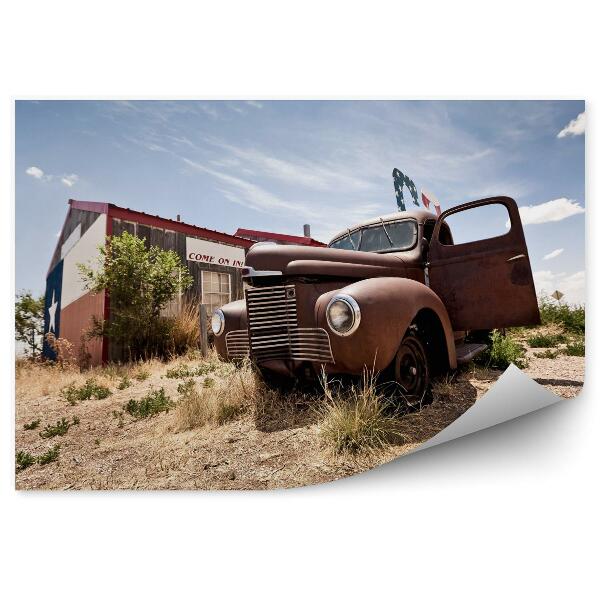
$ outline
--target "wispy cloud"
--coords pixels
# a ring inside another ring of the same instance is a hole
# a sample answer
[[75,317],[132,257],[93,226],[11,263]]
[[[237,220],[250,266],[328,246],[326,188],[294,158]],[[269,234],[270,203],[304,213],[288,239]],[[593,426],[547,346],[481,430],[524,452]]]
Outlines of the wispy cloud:
[[575,215],[584,213],[585,211],[578,201],[573,200],[562,197],[536,205],[524,206],[519,208],[520,215],[523,225],[538,224],[561,221],[562,220]]
[[[221,183],[217,190],[229,201],[271,216],[276,211],[281,216],[299,216],[313,223],[315,237],[324,240],[330,239],[340,228],[337,224],[340,220],[340,210],[336,205],[328,206],[319,201],[298,201],[294,199],[282,198],[261,186],[223,171],[209,167],[203,164],[185,157],[180,157],[184,163],[195,170],[210,175]],[[364,202],[343,209],[344,221],[352,224],[377,215],[383,210],[381,204],[374,202]]]
[[76,184],[79,179],[79,176],[75,174],[68,174],[57,176],[50,174],[45,173],[42,169],[36,166],[31,166],[26,169],[26,174],[38,180],[42,181],[49,182],[55,179],[55,178],[59,178],[62,183],[68,187],[72,187]]
[[585,133],[585,112],[582,112],[574,119],[569,122],[557,135],[558,138],[562,138],[570,136],[576,136],[581,135]]
[[42,179],[44,175],[44,171],[41,169],[35,166],[29,166],[31,167],[27,168],[25,172],[32,177],[36,179]]
[[226,151],[241,161],[249,164],[251,168],[257,169],[262,175],[294,185],[298,185],[317,190],[337,190],[347,188],[366,190],[372,188],[372,183],[365,179],[355,176],[347,169],[346,165],[330,163],[326,160],[318,162],[297,157],[289,160],[273,156],[256,148],[247,148],[228,144],[219,140],[209,139],[209,143]]
[[205,173],[230,186],[220,191],[231,201],[264,212],[283,209],[290,212],[312,217],[316,216],[309,208],[306,204],[287,201],[262,188],[258,185],[215,169],[210,168],[205,165],[184,157],[182,157],[183,162],[194,169]]
[[549,260],[557,257],[563,253],[564,249],[565,248],[558,248],[560,249],[556,249],[545,255],[544,254],[543,260]]
[[253,100],[248,100],[244,102],[250,106],[258,109],[262,109],[263,108],[263,104],[257,101]]
[[68,187],[72,187],[76,184],[79,179],[78,175],[74,174],[69,174],[71,175],[66,175],[62,177],[61,176],[61,181],[64,185]]

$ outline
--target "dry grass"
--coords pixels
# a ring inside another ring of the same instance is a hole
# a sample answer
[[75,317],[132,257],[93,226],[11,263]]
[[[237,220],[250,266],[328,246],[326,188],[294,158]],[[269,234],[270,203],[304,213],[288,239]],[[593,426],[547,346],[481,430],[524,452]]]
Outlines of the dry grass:
[[177,404],[175,426],[177,431],[184,431],[210,425],[221,425],[234,419],[245,412],[254,404],[258,391],[258,383],[248,361],[232,372],[230,377],[218,381],[212,378],[205,378],[203,384],[200,388],[193,379],[189,379],[177,387],[181,398]]
[[168,329],[169,343],[167,344],[169,351],[176,355],[183,353],[186,349],[199,347],[200,340],[199,321],[199,305],[195,303],[185,302],[182,306],[180,311],[174,317],[169,317],[168,321],[169,325]]
[[[80,373],[77,369],[25,362],[17,364],[16,436],[17,469],[16,484],[18,489],[257,489],[292,487],[335,480],[379,465],[411,451],[455,420],[489,389],[502,372],[472,365],[434,383],[433,402],[420,411],[403,415],[382,409],[385,404],[368,385],[329,389],[327,399],[322,391],[311,393],[296,388],[282,392],[269,388],[246,363],[238,367],[220,362],[214,353],[203,359],[197,351],[168,362],[153,360],[127,366],[113,365]],[[582,387],[584,358],[561,355],[555,360],[531,357],[530,374],[552,390],[571,397]],[[178,402],[176,408],[147,419],[133,417],[123,408],[132,399],[138,402],[164,386],[165,395]],[[59,393],[70,383],[81,386],[90,378],[110,388],[112,395],[70,406]],[[81,423],[63,436],[47,439],[38,435],[47,426],[64,418]],[[166,371],[187,365],[194,376],[184,379],[166,377]],[[128,377],[131,385],[118,389],[123,377]],[[326,428],[335,433],[327,442]],[[338,400],[339,415],[331,409]],[[38,427],[24,427],[40,420]],[[60,439],[60,448],[51,442]],[[330,412],[323,406],[329,402]],[[335,447],[344,449],[336,454]]]
[[163,372],[166,368],[164,363],[157,359],[152,359],[141,363],[133,363],[129,365],[111,364],[101,367],[94,367],[85,371],[80,371],[78,367],[70,363],[58,364],[47,362],[34,362],[22,359],[18,359],[15,364],[16,392],[17,400],[24,400],[52,396],[61,396],[61,391],[67,388],[80,388],[86,385],[86,382],[93,381],[95,385],[113,389],[125,378],[141,381],[147,378],[151,372]]
[[365,370],[362,381],[347,388],[334,391],[324,377],[323,382],[324,397],[317,410],[320,416],[320,434],[323,441],[335,454],[355,454],[386,449],[389,445],[402,441],[397,416],[376,386],[374,374]]

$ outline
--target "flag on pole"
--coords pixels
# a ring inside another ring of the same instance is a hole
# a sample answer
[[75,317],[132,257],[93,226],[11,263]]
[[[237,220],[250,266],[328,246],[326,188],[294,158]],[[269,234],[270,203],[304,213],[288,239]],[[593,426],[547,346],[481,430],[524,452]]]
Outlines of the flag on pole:
[[431,192],[421,189],[421,197],[423,205],[429,210],[430,204],[433,204],[437,216],[440,216],[441,212],[441,207],[439,202],[435,196]]

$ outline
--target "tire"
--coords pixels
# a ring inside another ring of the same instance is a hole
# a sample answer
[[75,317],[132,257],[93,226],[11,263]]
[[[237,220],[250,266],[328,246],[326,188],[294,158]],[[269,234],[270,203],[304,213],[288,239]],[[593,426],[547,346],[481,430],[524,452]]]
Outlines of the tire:
[[398,387],[400,398],[412,409],[418,409],[432,401],[430,378],[430,365],[424,345],[412,328],[404,337],[394,360],[393,367],[394,379]]

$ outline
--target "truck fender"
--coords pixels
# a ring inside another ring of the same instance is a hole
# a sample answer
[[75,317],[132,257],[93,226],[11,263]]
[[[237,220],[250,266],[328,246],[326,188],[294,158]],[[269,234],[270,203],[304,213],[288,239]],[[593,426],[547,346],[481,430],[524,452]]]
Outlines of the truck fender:
[[[340,372],[361,373],[365,366],[379,372],[389,366],[394,358],[407,331],[413,322],[425,321],[434,324],[438,331],[441,326],[444,335],[438,335],[442,345],[436,351],[432,359],[443,362],[451,369],[457,368],[456,353],[452,326],[447,312],[440,298],[427,286],[414,280],[394,277],[379,277],[361,280],[339,289],[322,294],[317,300],[315,308],[315,319],[318,326],[328,331],[333,356],[335,363],[328,370],[333,373]],[[361,318],[358,328],[348,336],[340,336],[329,327],[326,316],[326,309],[329,302],[335,295],[340,293],[352,296],[360,306]]]
[[214,337],[214,343],[219,356],[224,360],[228,359],[226,344],[226,336],[230,331],[243,330],[247,330],[247,321],[246,300],[237,300],[224,305],[219,308],[224,312],[225,320],[225,326],[223,332],[219,335]]

